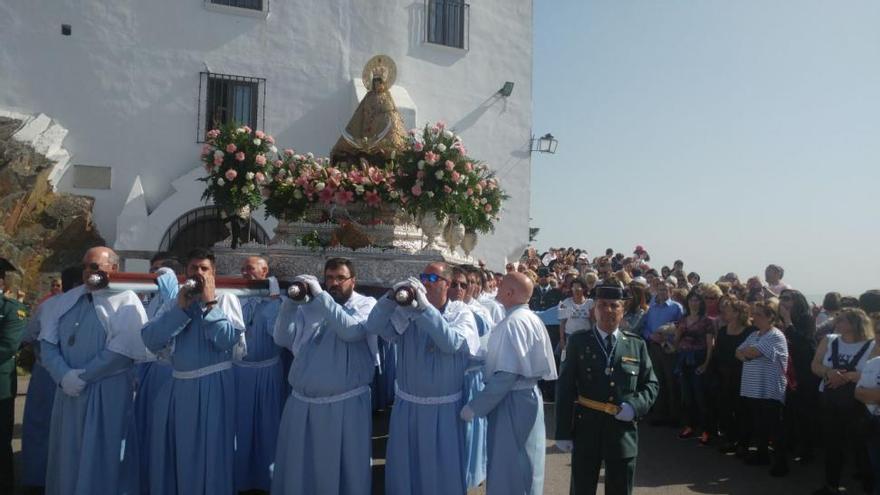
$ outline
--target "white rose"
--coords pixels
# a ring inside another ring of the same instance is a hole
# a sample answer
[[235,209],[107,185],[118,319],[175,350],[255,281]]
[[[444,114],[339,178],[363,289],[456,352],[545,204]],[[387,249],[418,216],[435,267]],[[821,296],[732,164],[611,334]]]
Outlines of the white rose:
[[434,192],[430,191],[429,191],[425,193],[429,198],[433,198],[434,196]]
[[441,153],[446,151],[446,149],[447,149],[445,145],[441,143],[440,143],[435,146],[435,149]]
[[255,190],[255,185],[252,183],[251,183],[246,186],[248,191],[252,191]]
[[442,179],[444,175],[444,174],[443,170],[437,170],[435,173],[435,177],[438,179]]
[[314,159],[314,154],[311,152],[310,152],[306,154],[306,157],[311,160]]
[[223,186],[225,185],[225,180],[222,178],[218,178],[216,182],[217,185],[222,187]]
[[425,166],[425,162],[424,160],[420,160],[417,164],[418,171],[419,170],[423,170],[424,166]]
[[301,199],[303,196],[302,192],[298,189],[295,189],[293,192],[293,197],[296,199]]
[[224,157],[224,152],[220,150],[215,150],[213,154],[214,158],[217,159],[223,159]]
[[444,130],[443,133],[443,137],[447,139],[449,139],[453,138],[454,134],[449,130]]
[[363,194],[365,190],[364,189],[362,186],[356,186],[355,190],[356,194],[361,195]]
[[483,205],[485,205],[487,203],[487,199],[485,198],[481,198],[480,200],[480,204]]
[[389,196],[393,198],[397,198],[399,195],[399,194],[396,190],[392,190],[389,194]]
[[295,154],[293,157],[294,160],[297,161],[301,161],[303,160],[303,156],[298,154]]
[[246,175],[246,179],[249,180],[253,180],[255,175],[253,172],[247,172]]
[[241,134],[241,133],[245,133],[245,129],[242,127],[238,128],[237,128],[235,132]]
[[284,182],[289,185],[294,183],[294,179],[291,177],[287,177]]
[[325,183],[321,182],[318,182],[315,186],[315,190],[319,192],[323,190],[326,186]]
[[257,138],[253,140],[253,144],[257,146],[261,145],[262,141],[261,139]]
[[277,154],[277,150],[278,151],[276,146],[272,145],[269,149],[270,152],[273,153]]
[[462,138],[458,135],[455,135],[453,139],[455,141],[460,143],[461,139]]

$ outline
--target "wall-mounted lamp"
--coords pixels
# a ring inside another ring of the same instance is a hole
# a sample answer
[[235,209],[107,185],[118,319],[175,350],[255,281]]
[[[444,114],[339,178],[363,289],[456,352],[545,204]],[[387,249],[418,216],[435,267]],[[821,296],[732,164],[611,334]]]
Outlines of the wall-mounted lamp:
[[551,133],[548,133],[537,139],[533,136],[530,143],[530,151],[535,151],[543,153],[555,154],[557,148],[558,142]]
[[498,94],[502,96],[507,97],[511,96],[514,87],[514,83],[509,81],[506,81],[500,90],[498,90]]

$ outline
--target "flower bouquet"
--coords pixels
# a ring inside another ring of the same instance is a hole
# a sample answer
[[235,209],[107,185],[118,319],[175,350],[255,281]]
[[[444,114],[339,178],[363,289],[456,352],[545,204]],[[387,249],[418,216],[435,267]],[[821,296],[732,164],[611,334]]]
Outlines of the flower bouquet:
[[277,154],[273,137],[259,130],[254,131],[247,126],[238,127],[228,126],[221,129],[213,129],[207,132],[206,141],[202,149],[201,158],[208,175],[200,180],[207,184],[201,199],[210,200],[221,209],[221,213],[230,224],[233,250],[239,245],[244,220],[248,219],[252,211],[262,203],[261,188],[271,181],[270,164]]

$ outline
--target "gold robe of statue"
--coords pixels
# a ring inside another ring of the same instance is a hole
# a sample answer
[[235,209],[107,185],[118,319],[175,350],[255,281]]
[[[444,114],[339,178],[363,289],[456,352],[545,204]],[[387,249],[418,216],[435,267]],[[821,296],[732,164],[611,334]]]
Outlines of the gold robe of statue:
[[402,119],[387,88],[385,71],[380,69],[373,71],[369,90],[356,109],[344,132],[331,151],[331,162],[336,163],[341,162],[356,163],[362,158],[372,161],[384,161],[390,159],[393,152],[400,153],[405,147],[405,132]]

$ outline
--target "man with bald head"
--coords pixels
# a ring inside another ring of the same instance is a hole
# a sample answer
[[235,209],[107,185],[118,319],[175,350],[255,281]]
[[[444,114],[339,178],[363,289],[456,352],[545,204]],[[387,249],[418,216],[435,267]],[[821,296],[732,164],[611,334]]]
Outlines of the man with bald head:
[[[273,341],[273,331],[281,305],[277,281],[270,283],[270,295],[266,297],[254,296],[240,299],[246,329],[244,334],[247,346],[247,355],[241,360],[233,361],[236,386],[236,430],[235,479],[236,491],[260,490],[268,492],[271,488],[270,467],[274,461],[280,421],[286,391],[280,354],[281,348]],[[241,263],[241,276],[247,280],[270,280],[268,261],[261,256],[249,256]]]
[[[465,372],[473,358],[479,355],[481,345],[474,315],[462,301],[450,301],[447,294],[452,278],[452,270],[444,263],[430,263],[417,279],[412,277],[400,282],[376,304],[367,321],[367,330],[397,344],[397,368],[396,401],[392,413],[388,440],[385,488],[388,495],[417,493],[427,495],[465,494],[466,490],[464,447],[464,424],[456,417],[463,404],[462,391]],[[416,295],[412,305],[401,306],[393,299],[395,290],[408,286]]]
[[146,358],[146,350],[139,331],[148,319],[140,301],[133,292],[109,293],[87,284],[92,275],[100,272],[111,273],[118,270],[118,256],[108,247],[96,247],[87,251],[82,261],[84,284],[52,299],[53,303],[40,312],[41,355],[43,364],[59,387],[56,391],[51,419],[45,493],[50,494],[75,493],[134,493],[139,490],[137,456],[133,455],[137,446],[133,409],[133,361]]
[[554,380],[557,376],[553,351],[544,323],[527,307],[534,288],[531,280],[523,274],[515,272],[503,276],[496,298],[506,308],[506,316],[493,329],[489,336],[484,373],[486,386],[459,412],[462,420],[471,421],[476,417],[488,417],[488,469],[486,485],[488,494],[537,495],[543,493],[545,448],[545,431],[542,396],[537,386],[538,379]]

